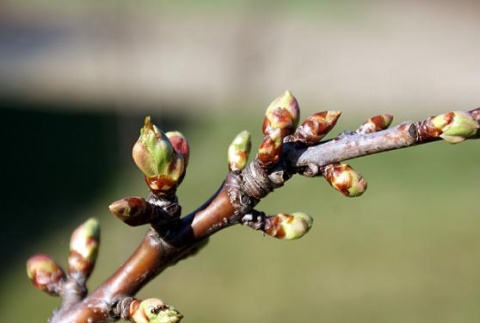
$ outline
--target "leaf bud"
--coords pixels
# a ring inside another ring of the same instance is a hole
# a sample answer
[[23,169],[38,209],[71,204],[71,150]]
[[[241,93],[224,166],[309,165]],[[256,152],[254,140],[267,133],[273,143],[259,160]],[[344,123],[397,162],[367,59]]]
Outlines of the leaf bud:
[[325,166],[323,175],[329,184],[344,195],[348,197],[356,197],[362,195],[366,191],[367,187],[367,183],[360,173],[354,170],[349,164],[345,164],[336,163]]
[[357,133],[362,133],[364,134],[376,132],[387,129],[390,125],[393,119],[393,116],[389,114],[380,114],[369,119],[362,124],[357,131]]
[[279,128],[282,132],[282,138],[293,133],[298,124],[300,113],[300,109],[297,101],[290,91],[286,91],[283,95],[275,99],[267,108],[264,121],[262,125],[262,130],[265,136],[274,129]]
[[116,201],[110,204],[109,207],[110,212],[118,218],[127,224],[132,226],[136,226],[146,224],[151,222],[154,214],[150,205],[146,200],[141,197],[131,196],[133,197],[127,197]]
[[230,145],[228,149],[228,165],[230,171],[238,171],[242,170],[246,167],[249,155],[251,148],[251,137],[249,131],[242,131],[236,136]]
[[316,113],[306,119],[297,129],[294,135],[295,139],[308,145],[314,144],[319,142],[327,134],[332,130],[340,116],[342,112],[338,111],[325,111]]
[[455,111],[439,115],[434,117],[430,120],[433,127],[440,131],[439,137],[440,137],[450,143],[458,143],[463,141],[468,138],[476,135],[480,126],[479,124],[469,113],[461,111]]
[[266,134],[264,139],[259,148],[258,155],[258,159],[262,167],[270,167],[278,163],[280,159],[282,151],[282,134],[281,129],[277,128]]
[[48,256],[46,255],[41,254],[31,257],[27,262],[27,274],[29,278],[33,284],[36,288],[54,296],[58,296],[62,283],[66,278],[65,274],[61,267]]
[[68,259],[68,269],[70,274],[78,273],[88,278],[93,270],[97,258],[100,240],[100,226],[98,222],[95,218],[90,218],[76,229],[73,231],[70,241],[70,253]]
[[310,229],[313,223],[313,218],[305,213],[301,212],[295,212],[291,214],[280,213],[274,216],[267,217],[265,220],[265,227],[264,232],[269,235],[276,238],[280,239],[289,240],[293,240],[298,239],[304,236]]
[[137,323],[175,323],[180,322],[183,317],[175,308],[164,303],[162,300],[154,298],[150,298],[142,301],[138,300],[131,301],[133,302],[130,305],[130,321]]

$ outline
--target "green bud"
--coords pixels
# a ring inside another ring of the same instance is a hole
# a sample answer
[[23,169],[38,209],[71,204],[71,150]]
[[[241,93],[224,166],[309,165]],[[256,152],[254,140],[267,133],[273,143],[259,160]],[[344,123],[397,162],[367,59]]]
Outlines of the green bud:
[[450,143],[458,143],[468,138],[476,135],[480,126],[478,123],[469,113],[461,111],[454,111],[433,117],[431,120],[431,124],[438,130],[442,132],[438,136]]
[[388,128],[393,120],[393,116],[389,114],[382,114],[373,117],[369,119],[361,125],[357,131],[359,133],[368,134],[366,133],[371,133],[383,130]]
[[282,150],[282,145],[283,141],[281,129],[277,128],[267,133],[264,139],[259,148],[258,155],[258,159],[261,165],[265,167],[270,167],[279,162],[281,156]]
[[97,258],[100,239],[100,227],[98,222],[95,218],[91,218],[78,227],[72,234],[70,241],[70,253],[68,259],[68,267],[70,274],[79,273],[87,277],[91,274]]
[[179,153],[175,153],[167,166],[169,167],[165,170],[165,174],[160,174],[156,176],[147,177],[145,178],[148,186],[152,192],[157,193],[169,191],[176,188],[180,184],[182,179],[185,172],[184,162],[183,158]]
[[136,164],[143,173],[148,177],[156,176],[165,174],[174,155],[174,150],[172,145],[167,136],[159,129],[151,123],[150,117],[146,117],[144,125],[140,132],[140,136],[134,146],[132,152],[132,156]]
[[274,129],[278,128],[282,130],[282,136],[284,137],[293,133],[298,124],[300,113],[300,109],[297,101],[290,91],[286,91],[283,95],[275,99],[269,106],[266,111],[265,118],[261,128],[265,136]]
[[264,232],[269,235],[276,238],[280,239],[289,240],[293,240],[298,239],[304,236],[310,229],[313,223],[313,218],[305,213],[301,212],[295,212],[291,214],[280,213],[274,216],[268,217],[264,220],[266,221],[265,226]]
[[66,278],[65,274],[61,267],[48,256],[40,254],[32,257],[27,261],[27,274],[29,278],[33,284],[36,288],[54,296],[58,296],[62,283]]
[[183,179],[185,173],[186,165],[185,158],[188,162],[189,154],[189,149],[188,144],[184,137],[178,132],[171,132],[169,135],[175,143],[173,146],[167,135],[152,124],[149,117],[147,117],[139,138],[133,148],[132,155],[135,162],[145,175],[146,182],[152,192],[156,194],[176,189]]
[[174,307],[167,305],[160,299],[151,298],[143,301],[135,300],[130,304],[130,321],[137,323],[175,323],[180,322],[183,317]]
[[294,135],[295,139],[306,144],[313,144],[317,143],[328,134],[335,125],[341,114],[341,111],[324,111],[322,112],[316,113],[306,119],[297,129]]
[[356,197],[362,195],[366,191],[367,187],[367,183],[360,173],[356,172],[350,165],[337,163],[325,166],[324,173],[324,177],[331,186],[340,192],[344,195],[348,197]]
[[230,171],[238,171],[243,169],[246,167],[249,155],[251,148],[251,137],[249,131],[243,131],[237,135],[234,139],[230,145],[228,149],[228,165]]

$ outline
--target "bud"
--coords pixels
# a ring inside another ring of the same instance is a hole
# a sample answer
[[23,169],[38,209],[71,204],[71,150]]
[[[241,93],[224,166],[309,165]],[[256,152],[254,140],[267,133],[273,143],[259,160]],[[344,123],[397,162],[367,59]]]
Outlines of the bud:
[[70,241],[70,253],[68,259],[68,267],[70,274],[78,273],[88,278],[90,275],[95,265],[100,241],[100,227],[98,222],[95,218],[91,218],[78,227],[72,234]]
[[153,218],[154,214],[150,204],[144,199],[140,197],[127,197],[116,201],[109,205],[109,209],[111,213],[124,222],[129,225],[134,226],[150,223]]
[[305,213],[301,212],[294,212],[296,213],[288,214],[280,213],[274,216],[268,217],[265,220],[265,227],[264,232],[269,235],[276,238],[280,239],[291,240],[298,239],[304,236],[310,229],[313,223],[313,218]]
[[164,174],[170,163],[173,155],[174,150],[172,145],[169,140],[163,132],[151,123],[150,117],[145,118],[144,126],[140,132],[140,136],[133,147],[132,156],[135,162],[142,172],[148,177]]
[[300,115],[300,109],[297,101],[290,91],[286,91],[283,95],[275,99],[269,106],[266,111],[265,118],[262,126],[262,130],[265,136],[274,129],[279,128],[282,130],[282,136],[284,137],[293,133],[298,124],[298,122]]
[[272,132],[267,133],[264,139],[259,148],[258,155],[258,159],[260,163],[263,167],[269,167],[279,162],[281,156],[282,150],[282,134],[281,129],[277,128],[270,131]]
[[439,137],[440,137],[450,143],[458,143],[468,138],[476,135],[480,126],[478,123],[469,113],[461,111],[455,111],[433,117],[431,120],[431,123],[433,127],[440,131]]
[[251,148],[251,137],[249,131],[243,131],[237,135],[234,139],[230,145],[228,149],[228,165],[230,171],[239,171],[245,168]]
[[27,261],[27,274],[29,278],[37,289],[41,290],[49,294],[54,296],[58,296],[62,283],[66,278],[65,274],[61,267],[48,256],[39,254],[32,257]]
[[361,125],[357,131],[359,133],[368,134],[366,133],[371,133],[383,130],[388,128],[393,120],[393,116],[389,114],[382,114],[373,117],[369,119]]
[[166,132],[165,134],[169,140],[172,145],[174,150],[183,157],[184,161],[184,167],[186,168],[188,164],[189,160],[190,149],[189,146],[188,142],[184,136],[183,135],[183,134],[177,131],[172,131],[170,132]]
[[175,149],[168,137],[168,136],[151,123],[150,117],[146,117],[144,126],[141,130],[140,136],[133,148],[132,155],[135,162],[140,169],[145,175],[147,184],[152,192],[157,193],[168,191],[177,187],[181,182],[185,173],[185,155],[188,163],[189,151],[188,144],[180,133],[173,132],[169,135],[175,140]]
[[337,163],[325,166],[324,171],[324,177],[331,186],[342,193],[344,195],[348,197],[356,197],[362,195],[366,191],[367,187],[367,183],[360,173],[356,172],[350,165]]
[[326,111],[322,112],[316,113],[306,119],[297,129],[294,135],[295,139],[306,144],[314,144],[319,142],[335,125],[341,114],[341,111]]
[[167,305],[160,299],[151,298],[143,301],[137,300],[132,301],[130,305],[130,321],[137,323],[175,323],[180,322],[183,317],[176,309],[171,306]]

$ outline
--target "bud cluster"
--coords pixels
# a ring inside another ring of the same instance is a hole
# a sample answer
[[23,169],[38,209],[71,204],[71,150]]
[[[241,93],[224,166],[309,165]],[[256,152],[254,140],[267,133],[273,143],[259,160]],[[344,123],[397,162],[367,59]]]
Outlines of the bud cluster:
[[161,194],[175,190],[182,181],[185,174],[189,158],[189,148],[188,143],[184,136],[178,132],[170,132],[164,133],[151,122],[150,117],[146,117],[144,125],[140,132],[140,135],[132,150],[132,156],[136,164],[145,176],[146,181],[149,188],[154,194]]
[[74,230],[71,237],[70,244],[70,253],[68,259],[68,277],[60,266],[48,256],[41,254],[31,257],[27,262],[26,268],[28,276],[36,288],[54,296],[62,295],[63,288],[68,288],[66,283],[71,280],[75,281],[77,285],[79,285],[85,288],[86,281],[90,275],[94,267],[99,247],[100,231],[99,225],[97,220],[91,218]]
[[281,157],[283,143],[283,139],[287,136],[293,134],[298,124],[300,113],[300,109],[297,101],[290,91],[286,91],[285,93],[274,100],[267,108],[262,126],[262,131],[265,137],[259,147],[257,158],[261,167],[266,169],[271,168],[279,162]]

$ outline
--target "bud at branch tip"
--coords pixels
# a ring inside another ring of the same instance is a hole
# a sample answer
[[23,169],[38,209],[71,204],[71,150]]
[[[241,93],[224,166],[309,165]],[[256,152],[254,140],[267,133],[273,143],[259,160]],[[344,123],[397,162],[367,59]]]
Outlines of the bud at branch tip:
[[443,139],[452,144],[461,142],[468,138],[475,136],[478,132],[480,127],[479,123],[472,117],[470,113],[465,112],[461,111],[455,111],[439,115],[430,119],[431,125],[440,132],[439,136]]

